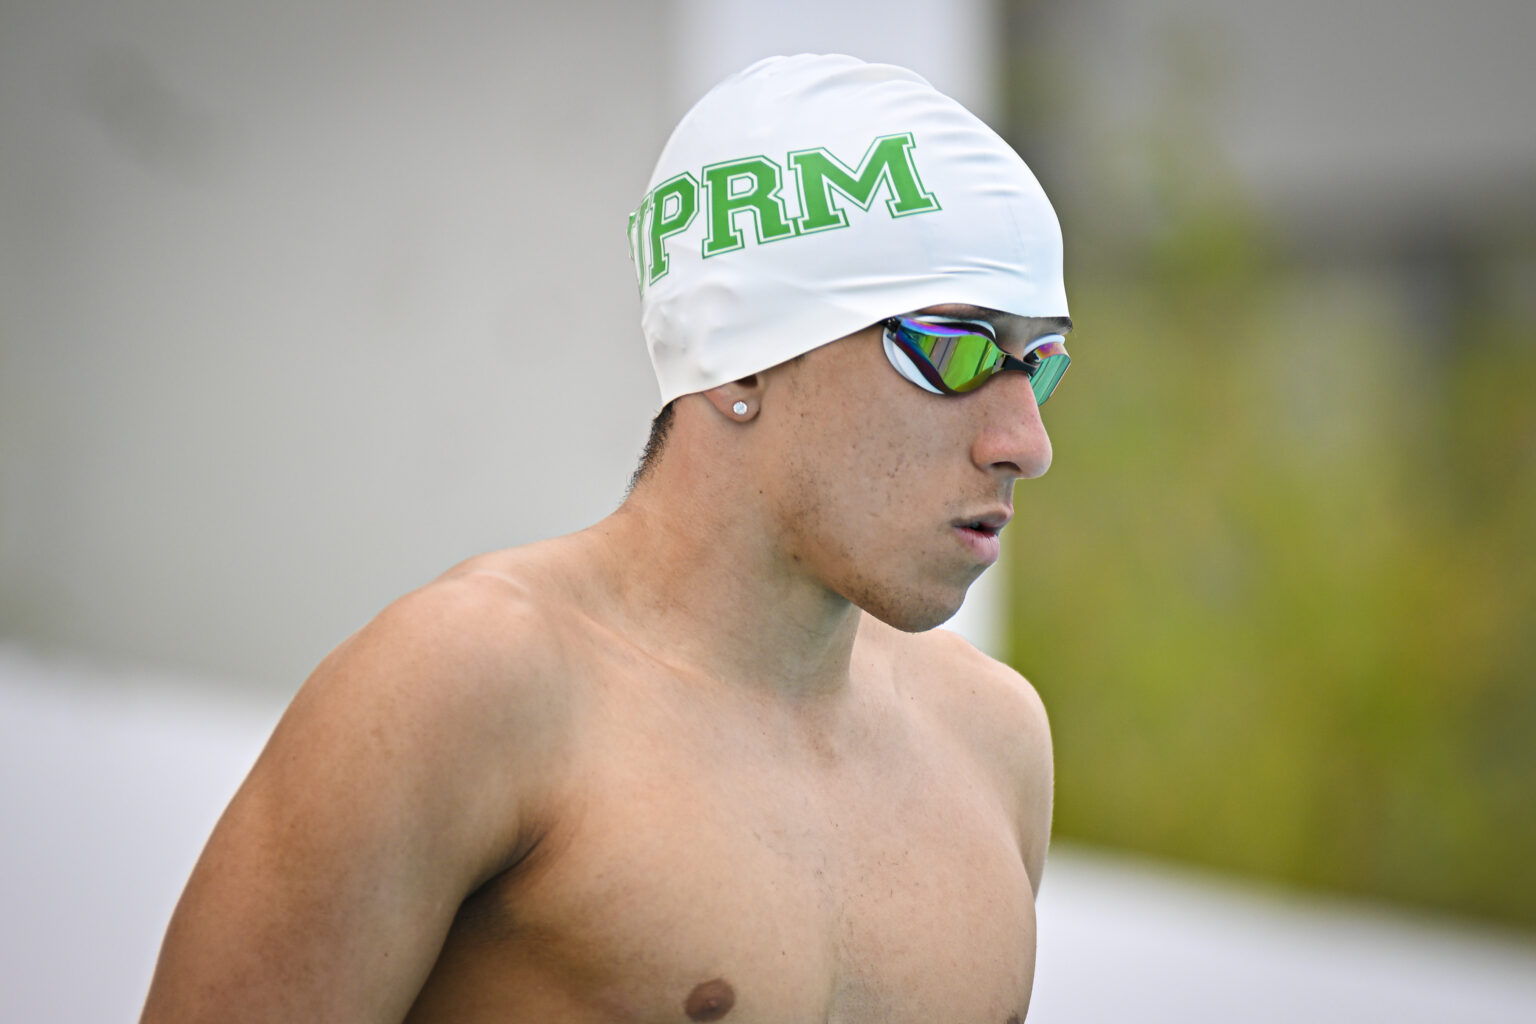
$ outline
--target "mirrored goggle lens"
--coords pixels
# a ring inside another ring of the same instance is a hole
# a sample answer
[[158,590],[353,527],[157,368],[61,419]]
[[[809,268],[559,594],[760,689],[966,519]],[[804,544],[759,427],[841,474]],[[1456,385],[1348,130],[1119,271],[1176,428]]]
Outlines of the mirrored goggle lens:
[[1066,351],[1064,339],[1059,335],[1052,335],[1040,340],[1025,356],[1027,362],[1039,360],[1030,376],[1032,389],[1038,405],[1043,405],[1051,395],[1070,364],[1070,357]]
[[[921,367],[924,377],[937,386],[952,393],[964,393],[979,387],[1001,368],[1004,361],[1004,351],[985,335],[959,327],[898,318],[896,337],[911,354],[928,365]],[[1053,392],[1071,362],[1060,334],[1051,334],[1038,339],[1024,354],[1037,404],[1043,405]]]
[[910,353],[924,361],[934,373],[923,373],[931,382],[951,392],[964,392],[978,387],[989,378],[1000,361],[1001,351],[990,338],[977,332],[947,325],[918,322],[902,318],[897,321],[896,337]]

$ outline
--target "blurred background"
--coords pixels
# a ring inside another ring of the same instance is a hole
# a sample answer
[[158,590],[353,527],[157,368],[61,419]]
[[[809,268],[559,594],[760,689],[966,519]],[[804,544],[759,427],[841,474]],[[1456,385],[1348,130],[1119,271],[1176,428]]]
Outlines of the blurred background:
[[1028,666],[1054,712],[1059,746],[1061,833],[1246,872],[1536,928],[1536,312],[1536,65],[1521,53],[1536,40],[1536,6],[1529,3],[1170,3],[1015,4],[1008,23],[1016,54],[1034,39],[1045,56],[1009,65],[1010,132],[1057,199],[1066,231],[1074,316],[1083,326],[1070,398],[1049,409],[1058,466],[1030,495],[1033,542],[1012,545],[1010,620],[1010,660]]
[[[293,691],[323,654],[394,598],[469,555],[586,526],[617,506],[656,406],[622,227],[672,123],[713,81],[767,53],[834,49],[914,67],[997,126],[1028,160],[1057,204],[1066,237],[1075,365],[1048,413],[1057,459],[1049,476],[1021,488],[1006,561],[971,598],[956,626],[1032,678],[1051,709],[1058,753],[1057,838],[1043,896],[1035,1021],[1536,1020],[1536,193],[1536,6],[1524,1],[1041,0],[412,2],[0,1],[0,835],[0,1018],[38,1022],[134,1017],[169,913],[205,837]],[[577,381],[554,336],[589,349]]]

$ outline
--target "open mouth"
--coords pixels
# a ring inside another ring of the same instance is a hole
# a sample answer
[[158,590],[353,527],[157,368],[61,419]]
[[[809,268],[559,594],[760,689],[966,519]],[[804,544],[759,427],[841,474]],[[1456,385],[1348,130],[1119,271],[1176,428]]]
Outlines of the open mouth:
[[976,533],[985,536],[996,536],[1010,521],[1012,514],[1012,509],[990,512],[969,520],[959,520],[952,522],[956,528]]
[[998,534],[1008,520],[1007,514],[954,522],[953,527],[960,542],[982,566],[993,564],[998,558],[1000,553],[1000,541]]

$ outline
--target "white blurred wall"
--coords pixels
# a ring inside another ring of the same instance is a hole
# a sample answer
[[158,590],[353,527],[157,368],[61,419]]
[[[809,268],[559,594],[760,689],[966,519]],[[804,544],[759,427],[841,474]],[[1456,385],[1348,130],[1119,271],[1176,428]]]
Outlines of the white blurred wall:
[[870,61],[895,63],[912,68],[994,125],[1000,109],[996,37],[999,4],[991,0],[725,0],[673,0],[677,16],[673,41],[678,57],[671,85],[672,99],[678,115],[719,79],[759,58],[779,53],[845,52]]
[[391,599],[472,553],[586,525],[616,505],[656,401],[638,331],[623,228],[663,134],[665,4],[577,1],[558,4],[472,0],[437,3],[9,0],[0,10],[0,438],[0,636],[291,690],[325,651]]

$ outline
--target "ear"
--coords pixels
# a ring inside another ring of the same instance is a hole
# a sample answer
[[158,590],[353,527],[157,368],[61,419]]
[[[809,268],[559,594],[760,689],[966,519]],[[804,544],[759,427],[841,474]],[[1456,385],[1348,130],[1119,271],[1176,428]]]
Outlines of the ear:
[[758,374],[754,374],[701,392],[721,414],[734,421],[747,422],[755,418],[760,408],[762,385]]

